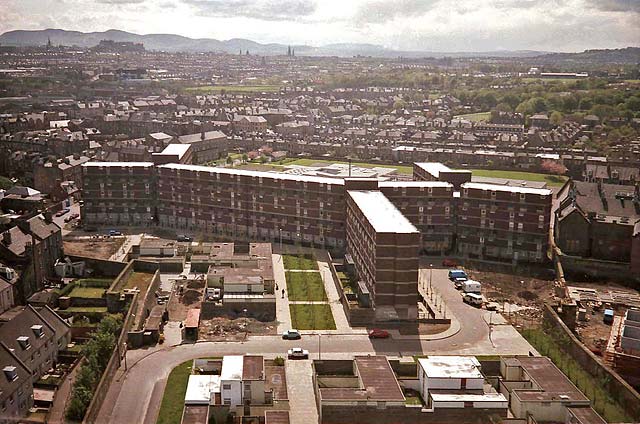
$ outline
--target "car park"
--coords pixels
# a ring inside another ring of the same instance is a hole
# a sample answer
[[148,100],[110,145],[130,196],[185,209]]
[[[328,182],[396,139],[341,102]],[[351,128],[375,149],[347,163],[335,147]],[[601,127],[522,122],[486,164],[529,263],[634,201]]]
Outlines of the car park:
[[282,335],[282,339],[289,340],[294,340],[301,339],[301,335],[298,330],[292,329],[285,331]]
[[390,337],[390,333],[388,331],[380,329],[373,329],[369,331],[368,335],[370,339],[383,339],[388,338]]
[[289,359],[307,359],[309,356],[309,351],[301,348],[293,348],[288,350],[287,354]]

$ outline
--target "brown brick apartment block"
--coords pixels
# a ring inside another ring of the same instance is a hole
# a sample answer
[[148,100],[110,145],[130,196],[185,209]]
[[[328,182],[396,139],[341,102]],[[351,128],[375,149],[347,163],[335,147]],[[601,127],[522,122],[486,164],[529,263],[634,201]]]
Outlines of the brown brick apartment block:
[[417,288],[419,257],[420,233],[412,223],[379,191],[347,191],[346,230],[347,251],[352,255],[359,278],[366,286],[370,294],[372,306],[376,309],[376,320],[409,319],[417,319]]

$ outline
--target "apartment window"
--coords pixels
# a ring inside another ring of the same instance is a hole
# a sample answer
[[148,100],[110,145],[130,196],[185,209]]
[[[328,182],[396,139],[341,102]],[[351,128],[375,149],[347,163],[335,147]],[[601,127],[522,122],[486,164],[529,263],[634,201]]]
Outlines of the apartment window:
[[526,199],[526,195],[523,193],[521,193],[520,196],[520,201],[525,201]]
[[521,231],[519,232],[523,231],[523,223],[518,223],[518,231]]

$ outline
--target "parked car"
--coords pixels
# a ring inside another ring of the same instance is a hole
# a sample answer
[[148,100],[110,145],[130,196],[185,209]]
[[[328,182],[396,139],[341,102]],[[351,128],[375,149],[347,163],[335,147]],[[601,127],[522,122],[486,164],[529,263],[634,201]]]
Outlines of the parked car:
[[178,235],[176,238],[177,241],[180,242],[189,242],[193,241],[191,237],[184,235]]
[[603,316],[603,322],[606,324],[612,324],[614,320],[614,310],[612,309],[605,309]]
[[484,298],[480,294],[474,293],[465,293],[463,297],[464,302],[474,306],[482,307],[482,306],[484,302]]
[[293,348],[288,350],[288,358],[291,359],[307,359],[309,356],[309,351],[301,348]]
[[60,217],[70,212],[70,208],[65,208],[59,211],[55,214],[56,217]]
[[111,236],[121,236],[122,234],[121,232],[117,230],[112,229],[108,231],[108,235]]
[[468,277],[464,270],[456,269],[453,269],[449,270],[448,275],[449,279],[456,284],[456,288],[459,285],[457,284],[468,280]]
[[368,335],[370,339],[383,339],[388,338],[390,337],[390,333],[388,331],[380,329],[373,329],[369,331]]
[[282,339],[289,340],[294,340],[301,339],[301,335],[298,330],[292,329],[285,331],[282,336]]

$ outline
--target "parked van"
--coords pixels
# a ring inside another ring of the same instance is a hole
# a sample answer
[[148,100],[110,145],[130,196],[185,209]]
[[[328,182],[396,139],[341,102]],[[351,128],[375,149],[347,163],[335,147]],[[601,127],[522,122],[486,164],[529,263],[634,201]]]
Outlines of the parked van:
[[468,280],[462,283],[462,288],[463,292],[468,293],[475,293],[480,294],[481,292],[481,283],[478,282],[473,280]]
[[484,301],[482,295],[475,293],[465,293],[463,297],[463,301],[471,305],[480,307],[483,305]]

